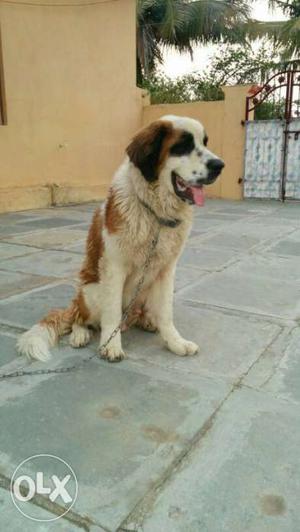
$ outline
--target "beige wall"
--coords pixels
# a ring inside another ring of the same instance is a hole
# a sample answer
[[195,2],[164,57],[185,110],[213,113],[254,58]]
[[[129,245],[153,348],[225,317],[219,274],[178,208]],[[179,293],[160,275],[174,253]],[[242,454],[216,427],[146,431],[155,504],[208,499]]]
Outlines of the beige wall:
[[[135,0],[105,0],[97,5],[60,7],[61,0],[44,0],[43,4],[58,4],[58,7],[0,4],[0,14],[7,117],[7,125],[0,126],[0,211],[18,210],[49,205],[52,200],[63,203],[96,199],[104,196],[112,176],[123,155],[123,150],[131,135],[140,127],[142,119],[141,95],[135,84]],[[72,0],[72,4],[88,4],[89,0]]]
[[177,114],[195,117],[204,123],[210,138],[210,148],[225,159],[226,167],[223,176],[209,190],[209,195],[237,199],[241,198],[241,186],[237,181],[243,176],[244,130],[240,122],[244,117],[245,99],[248,87],[224,88],[226,97],[224,102],[201,102],[172,105],[142,105],[141,91],[135,86],[135,0],[102,0],[101,4],[89,5],[90,0],[72,0],[72,6],[62,6],[61,0],[43,0],[43,6],[37,4],[42,0],[30,0],[34,5],[26,5],[26,0],[18,0],[18,4],[0,3],[0,30],[3,62],[5,115],[6,125],[0,125],[0,212],[42,207],[57,204],[94,200],[105,197],[112,176],[121,161],[126,144],[137,129],[164,114]]
[[197,102],[181,104],[145,105],[143,112],[143,124],[145,125],[158,118],[166,114],[172,114],[191,117],[200,120],[204,125],[207,131],[209,138],[209,148],[215,153],[223,158],[226,165],[221,177],[212,185],[206,188],[206,192],[209,197],[216,197],[232,199],[242,199],[242,185],[238,182],[243,176],[244,153],[245,137],[245,129],[240,122],[245,119],[245,98],[250,86],[237,86],[235,87],[224,87],[225,101],[209,102]]

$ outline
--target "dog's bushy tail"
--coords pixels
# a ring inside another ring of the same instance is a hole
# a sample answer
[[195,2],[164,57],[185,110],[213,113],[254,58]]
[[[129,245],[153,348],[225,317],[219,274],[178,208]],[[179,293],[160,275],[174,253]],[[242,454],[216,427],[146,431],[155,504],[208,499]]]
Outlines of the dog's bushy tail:
[[62,310],[61,309],[53,310],[43,319],[29,330],[20,336],[17,345],[17,347],[19,354],[24,355],[28,358],[42,361],[46,361],[51,358],[50,348],[55,345],[59,338],[60,337],[70,332],[78,311],[76,300],[74,300],[71,304],[69,308]]

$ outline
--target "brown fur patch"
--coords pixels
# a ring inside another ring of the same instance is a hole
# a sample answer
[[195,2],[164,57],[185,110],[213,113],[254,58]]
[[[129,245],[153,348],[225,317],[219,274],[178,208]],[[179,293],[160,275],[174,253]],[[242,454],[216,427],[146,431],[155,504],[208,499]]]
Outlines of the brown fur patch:
[[127,152],[131,160],[135,162],[134,160],[142,150],[146,153],[150,150],[152,144],[157,137],[161,133],[165,137],[171,134],[174,130],[173,125],[171,122],[163,120],[158,120],[153,122],[149,125],[138,132],[133,138],[131,144],[127,147]]
[[169,156],[169,152],[171,147],[179,140],[181,135],[182,135],[182,130],[177,129],[173,129],[171,133],[165,138],[164,142],[163,142],[158,165],[158,172],[160,172]]
[[84,297],[82,291],[79,291],[77,295],[73,300],[70,306],[66,309],[57,309],[51,310],[47,316],[40,321],[40,325],[45,326],[54,332],[56,338],[71,332],[72,326],[74,322],[81,325],[85,323],[88,319],[90,314],[85,302]]
[[95,212],[89,229],[86,245],[86,254],[84,262],[82,268],[80,272],[80,278],[83,285],[95,282],[99,282],[100,278],[99,269],[99,261],[103,254],[104,250],[104,243],[102,233],[102,219],[99,207]]
[[109,234],[117,233],[123,224],[123,218],[120,212],[117,202],[117,198],[115,193],[113,189],[111,189],[107,200],[105,212],[105,226]]
[[74,299],[72,303],[73,307],[74,318],[74,322],[78,324],[82,324],[86,322],[88,319],[90,315],[90,313],[88,309],[85,301],[84,296],[81,290],[80,289],[77,295]]
[[51,310],[47,316],[40,321],[40,325],[45,326],[54,332],[56,338],[70,332],[72,327],[73,321],[73,308],[72,303],[69,308],[65,309],[55,309]]
[[[165,159],[166,155],[164,145],[170,138],[170,142],[172,145],[175,139],[171,140],[175,131],[172,123],[166,120],[159,120],[152,123],[137,133],[127,148],[127,153],[131,161],[141,172],[147,181],[152,182],[157,180],[161,161]],[[164,155],[162,160],[162,151]]]

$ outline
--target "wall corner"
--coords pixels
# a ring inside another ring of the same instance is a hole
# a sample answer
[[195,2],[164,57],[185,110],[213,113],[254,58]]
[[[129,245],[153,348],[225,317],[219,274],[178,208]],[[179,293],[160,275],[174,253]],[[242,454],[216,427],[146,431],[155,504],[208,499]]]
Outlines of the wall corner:
[[238,85],[234,86],[227,86],[221,87],[225,94],[224,107],[224,130],[231,133],[223,136],[223,146],[222,153],[226,154],[225,167],[221,180],[221,198],[239,200],[243,199],[243,188],[242,183],[244,171],[245,132],[244,120],[245,120],[246,97],[251,85]]

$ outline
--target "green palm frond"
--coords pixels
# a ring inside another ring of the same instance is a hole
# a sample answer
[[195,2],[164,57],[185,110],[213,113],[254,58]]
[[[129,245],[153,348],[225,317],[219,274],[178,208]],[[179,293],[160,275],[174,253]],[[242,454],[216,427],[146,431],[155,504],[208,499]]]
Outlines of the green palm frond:
[[288,17],[292,19],[295,18],[300,17],[300,1],[298,0],[269,0],[268,5],[269,3],[269,7],[273,10],[276,8],[280,8],[283,12],[284,14],[290,16]]
[[161,22],[157,27],[157,32],[162,40],[169,41],[173,39],[175,34],[178,29],[184,30],[185,24],[185,20],[184,5],[180,2],[170,0],[166,0],[164,3],[165,12],[163,18]]
[[300,52],[300,0],[269,0],[269,5],[271,9],[278,7],[280,7],[285,15],[287,15],[291,18],[288,21],[284,20],[279,22],[265,23],[267,22],[257,24],[257,30],[261,36],[263,33],[276,40],[281,48],[281,56],[284,61],[299,56]]
[[279,36],[282,47],[282,55],[284,58],[293,57],[299,56],[300,50],[300,17],[289,21],[285,23]]
[[245,36],[252,40],[253,40],[267,36],[271,39],[275,40],[279,38],[283,30],[286,23],[285,21],[270,21],[266,22],[253,20],[243,26],[242,30]]
[[137,0],[137,62],[139,72],[148,75],[153,71],[157,62],[162,62],[161,46],[173,47],[180,52],[188,52],[192,55],[193,47],[199,43],[219,42],[242,43],[247,47],[247,40],[252,41],[258,38],[268,37],[283,61],[287,61],[300,55],[300,0],[269,0],[269,8],[281,7],[284,13],[290,16],[290,20],[263,22],[251,20],[249,3],[245,0]]
[[287,21],[259,22],[258,21],[246,24],[244,28],[244,34],[248,36],[248,38],[252,39],[260,38],[264,36],[267,36],[276,44],[281,56],[284,61],[300,55],[300,17]]
[[216,42],[222,39],[235,42],[240,41],[239,27],[248,22],[249,18],[249,9],[246,0],[137,0],[137,25],[138,59],[142,68],[147,75],[153,68],[156,60],[161,61],[160,46],[162,45],[174,47],[181,52],[189,51],[192,55],[192,48],[196,43]]

